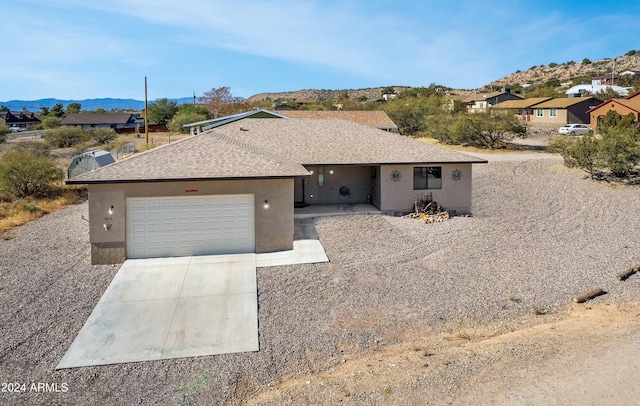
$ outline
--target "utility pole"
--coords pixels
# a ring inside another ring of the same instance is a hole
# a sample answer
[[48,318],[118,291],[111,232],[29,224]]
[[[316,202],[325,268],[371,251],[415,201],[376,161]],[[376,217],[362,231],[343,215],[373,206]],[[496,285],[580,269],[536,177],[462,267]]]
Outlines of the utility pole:
[[194,91],[193,93],[193,104],[195,107],[196,103],[196,96]]
[[144,82],[145,102],[145,112],[144,117],[145,135],[146,141],[147,147],[149,143],[148,124],[148,109],[147,88],[147,78],[145,75]]

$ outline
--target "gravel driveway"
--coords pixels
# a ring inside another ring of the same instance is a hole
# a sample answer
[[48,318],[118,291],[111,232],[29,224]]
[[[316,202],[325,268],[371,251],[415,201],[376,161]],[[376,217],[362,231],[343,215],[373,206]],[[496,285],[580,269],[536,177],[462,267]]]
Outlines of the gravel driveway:
[[[260,352],[92,367],[58,371],[54,370],[118,269],[118,266],[90,266],[86,202],[54,213],[7,233],[0,241],[0,383],[26,384],[24,392],[0,393],[0,404],[234,404],[285,379],[327,370],[375,347],[417,341],[428,335],[457,332],[483,326],[506,331],[524,319],[534,324],[560,316],[576,293],[598,286],[609,292],[592,303],[622,303],[640,298],[640,276],[618,283],[615,274],[640,262],[640,194],[637,187],[616,187],[586,180],[581,172],[564,168],[556,156],[529,154],[486,154],[490,164],[474,166],[474,217],[457,217],[445,223],[424,225],[415,220],[379,215],[343,216],[317,219],[317,229],[331,263],[258,268]],[[366,398],[350,397],[351,404],[367,404]]]

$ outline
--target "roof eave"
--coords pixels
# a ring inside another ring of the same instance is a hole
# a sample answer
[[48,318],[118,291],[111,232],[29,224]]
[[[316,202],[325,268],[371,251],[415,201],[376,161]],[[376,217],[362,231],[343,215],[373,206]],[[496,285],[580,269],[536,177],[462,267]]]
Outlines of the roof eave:
[[179,178],[157,179],[128,179],[106,180],[75,180],[72,178],[66,180],[64,184],[74,185],[85,184],[89,185],[94,184],[120,184],[143,183],[156,183],[179,182],[192,182],[215,181],[237,181],[263,179],[289,179],[301,177],[308,177],[312,175],[308,172],[305,174],[296,174],[272,176],[254,176],[232,177],[193,178]]

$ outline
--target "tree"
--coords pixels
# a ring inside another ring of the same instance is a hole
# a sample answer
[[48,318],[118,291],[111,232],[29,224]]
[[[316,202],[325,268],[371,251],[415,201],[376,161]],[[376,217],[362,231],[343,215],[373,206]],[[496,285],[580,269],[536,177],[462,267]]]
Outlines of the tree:
[[600,129],[601,140],[600,145],[600,156],[605,166],[610,170],[612,174],[618,177],[622,177],[627,176],[630,172],[640,161],[640,124],[636,123],[633,113],[626,116],[621,116],[618,112],[611,110],[606,115],[601,122]]
[[458,119],[451,125],[449,134],[455,140],[461,143],[482,147],[494,149],[517,136],[522,138],[526,137],[526,125],[514,115],[509,112],[484,112],[486,113],[463,114],[458,116]]
[[43,117],[48,116],[50,109],[48,107],[44,106],[39,108],[41,109],[40,110],[39,115]]
[[44,129],[51,129],[56,128],[60,126],[61,119],[57,117],[53,116],[46,116],[46,117],[42,119],[41,123]]
[[205,120],[209,117],[205,114],[200,114],[196,112],[188,111],[179,111],[174,117],[168,124],[169,130],[173,132],[180,132],[185,133],[189,130],[182,125],[186,124]]
[[400,133],[404,135],[413,136],[425,131],[427,127],[426,120],[428,116],[433,115],[444,114],[445,112],[443,108],[444,100],[438,93],[434,86],[427,88],[421,88],[409,89],[401,92],[393,99],[386,104],[384,109],[393,121],[398,125]]
[[226,87],[213,88],[209,91],[204,93],[202,97],[200,97],[199,102],[204,105],[207,109],[214,117],[218,117],[243,112],[248,110],[248,105],[244,99],[240,97],[236,97],[231,94],[230,88],[225,86]]
[[618,92],[616,92],[612,87],[608,86],[606,88],[595,93],[594,97],[600,100],[604,101],[622,97],[621,96]]
[[65,116],[66,116],[70,114],[78,114],[80,113],[82,109],[81,104],[77,102],[73,102],[68,104],[65,111]]
[[18,198],[22,198],[30,196],[44,196],[47,192],[53,182],[63,180],[63,172],[58,168],[54,159],[51,155],[41,150],[29,149],[18,147],[5,153],[0,161],[0,188],[8,192]]
[[62,118],[64,114],[64,108],[62,103],[56,103],[49,111],[48,117],[49,116],[54,116],[52,117]]
[[174,116],[178,110],[178,107],[176,102],[166,98],[162,98],[155,101],[148,106],[148,115],[147,117],[149,124],[167,124]]
[[0,112],[8,112],[11,110],[6,106],[2,105],[1,107],[0,105]]

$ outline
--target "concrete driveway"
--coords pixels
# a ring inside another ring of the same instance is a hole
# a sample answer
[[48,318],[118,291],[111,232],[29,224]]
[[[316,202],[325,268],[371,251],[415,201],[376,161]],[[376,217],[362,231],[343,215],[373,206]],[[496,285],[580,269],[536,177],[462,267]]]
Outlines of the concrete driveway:
[[243,254],[126,260],[123,264],[56,369],[175,358],[255,351],[259,351],[256,267],[261,267],[308,263],[327,262],[328,258],[317,236],[313,219],[296,220],[294,250],[262,254]]
[[56,369],[129,362],[251,351],[259,350],[258,335],[256,265],[255,254],[228,255],[126,260],[116,275],[75,340]]

